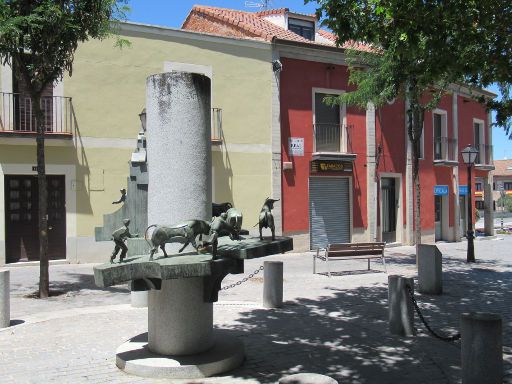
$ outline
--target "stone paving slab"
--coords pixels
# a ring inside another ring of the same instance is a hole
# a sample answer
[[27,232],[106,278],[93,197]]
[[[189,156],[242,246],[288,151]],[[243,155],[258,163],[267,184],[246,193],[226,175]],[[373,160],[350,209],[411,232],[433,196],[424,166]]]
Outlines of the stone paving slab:
[[[225,329],[244,340],[247,351],[247,361],[243,366],[222,377],[194,380],[159,381],[126,375],[115,367],[115,350],[124,341],[147,330],[147,309],[130,308],[129,293],[125,285],[102,290],[93,286],[92,265],[51,266],[52,288],[69,292],[46,300],[26,299],[25,295],[37,287],[37,269],[32,267],[12,268],[12,318],[24,320],[23,324],[0,331],[0,375],[2,383],[137,383],[274,383],[284,375],[302,372],[316,372],[334,377],[341,383],[460,383],[460,343],[445,343],[428,336],[417,319],[418,336],[411,338],[400,338],[387,334],[387,276],[378,262],[373,263],[370,273],[365,272],[366,261],[342,261],[331,265],[338,273],[331,277],[312,274],[312,253],[269,256],[263,259],[247,260],[244,275],[230,275],[222,282],[225,286],[239,280],[257,268],[265,260],[284,260],[284,308],[273,310],[261,308],[262,273],[246,283],[220,293],[218,303],[214,304],[214,322],[216,327]],[[466,243],[442,243],[437,245],[443,253],[444,294],[440,296],[418,294],[417,299],[427,319],[436,330],[450,334],[458,330],[460,313],[471,310],[497,312],[503,315],[503,338],[506,375],[503,382],[512,384],[512,272],[512,237],[475,243],[477,263],[470,265],[465,263]],[[386,248],[388,273],[416,277],[414,247]]]

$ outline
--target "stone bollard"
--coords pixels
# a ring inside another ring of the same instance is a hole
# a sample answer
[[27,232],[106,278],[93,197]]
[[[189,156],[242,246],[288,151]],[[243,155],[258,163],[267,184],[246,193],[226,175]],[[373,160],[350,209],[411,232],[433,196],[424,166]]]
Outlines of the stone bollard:
[[286,376],[280,379],[278,383],[281,384],[338,384],[338,381],[328,376],[323,375],[314,373],[297,373],[299,374],[294,374]]
[[414,282],[413,278],[407,278],[402,276],[390,275],[388,278],[388,294],[389,316],[389,329],[392,334],[403,336],[414,336],[415,332],[414,325],[414,310],[407,287],[410,286],[414,291]]
[[439,250],[436,245],[422,244],[418,246],[418,291],[422,293],[431,294],[442,294],[442,254]]
[[5,328],[10,326],[10,270],[2,270],[0,273],[0,328]]
[[466,313],[461,315],[461,354],[462,376],[462,384],[501,384],[503,379],[502,329],[502,320],[500,315],[492,313],[487,313],[477,312],[475,313]]
[[283,262],[279,261],[264,261],[264,276],[263,299],[263,306],[266,308],[277,308],[282,306],[283,302]]

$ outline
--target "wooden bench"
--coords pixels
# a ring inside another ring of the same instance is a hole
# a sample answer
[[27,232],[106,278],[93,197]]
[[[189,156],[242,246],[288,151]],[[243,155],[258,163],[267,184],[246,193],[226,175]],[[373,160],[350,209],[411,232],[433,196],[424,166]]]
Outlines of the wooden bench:
[[329,266],[329,261],[352,259],[368,259],[368,270],[370,270],[370,259],[381,258],[385,271],[387,272],[384,255],[385,242],[374,242],[372,243],[346,243],[330,244],[324,249],[319,248],[313,256],[313,273],[316,274],[316,260],[319,259],[325,261],[329,278],[331,274]]

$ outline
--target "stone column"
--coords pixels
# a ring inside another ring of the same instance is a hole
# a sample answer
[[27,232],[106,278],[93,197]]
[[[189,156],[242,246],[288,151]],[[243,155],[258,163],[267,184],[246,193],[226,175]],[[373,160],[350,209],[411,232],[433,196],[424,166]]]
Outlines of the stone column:
[[403,336],[412,336],[415,334],[414,323],[414,311],[412,303],[406,286],[414,287],[414,282],[413,278],[407,278],[402,276],[390,275],[388,278],[388,295],[389,317],[389,329],[391,334]]
[[461,315],[461,350],[462,384],[501,384],[503,379],[503,362],[502,339],[502,320],[500,315],[492,313],[467,313]]
[[[367,148],[367,204],[368,226],[368,241],[373,242],[378,241],[379,237],[377,232],[378,210],[377,212],[378,184],[376,177],[376,141],[375,137],[376,133],[375,108],[374,103],[368,103],[366,111],[366,126]],[[396,231],[403,232],[403,228],[397,228]]]
[[483,178],[484,184],[484,226],[485,236],[495,236],[494,223],[493,197],[492,180],[491,171]]
[[[211,132],[210,79],[203,75],[181,72],[170,72],[149,76],[146,83],[147,141],[147,153],[149,174],[148,195],[148,225],[155,224],[173,225],[185,220],[196,219],[211,220]],[[203,299],[203,278],[183,278],[162,281],[161,291],[151,291],[149,296],[148,321],[148,342],[150,350],[157,353],[181,355],[198,353],[213,346],[213,303],[205,303]],[[181,244],[168,244],[167,253],[175,252]]]
[[9,327],[10,323],[10,270],[1,270],[0,273],[0,328],[4,328]]
[[279,261],[264,261],[264,278],[263,301],[263,306],[267,308],[277,308],[282,306],[283,300],[283,262]]
[[211,132],[210,79],[203,75],[180,72],[170,72],[150,76],[147,80],[147,99],[146,103],[147,121],[147,153],[149,174],[148,195],[148,224],[162,224],[171,225],[187,219],[211,220]]

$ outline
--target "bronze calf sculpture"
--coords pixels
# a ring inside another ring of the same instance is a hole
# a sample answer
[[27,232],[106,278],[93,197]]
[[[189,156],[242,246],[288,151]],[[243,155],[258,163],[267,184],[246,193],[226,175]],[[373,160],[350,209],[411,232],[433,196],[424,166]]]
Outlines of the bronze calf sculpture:
[[276,199],[267,198],[265,201],[263,206],[260,212],[259,219],[259,224],[258,222],[259,228],[260,240],[263,240],[262,233],[262,228],[270,228],[272,235],[272,241],[276,240],[275,239],[275,228],[273,215],[271,211],[274,207],[275,202],[279,201],[279,199],[275,200]]
[[[145,238],[152,248],[150,254],[150,261],[160,246],[166,258],[168,256],[164,248],[166,243],[181,242],[185,241],[184,246],[179,250],[180,254],[190,243],[195,248],[198,254],[199,254],[198,246],[195,240],[198,235],[200,236],[200,241],[202,241],[202,235],[208,235],[210,232],[210,225],[208,222],[201,220],[189,220],[171,227],[152,225],[147,228],[145,234]],[[156,227],[151,236],[151,241],[148,241],[147,236],[148,230],[153,227]]]

